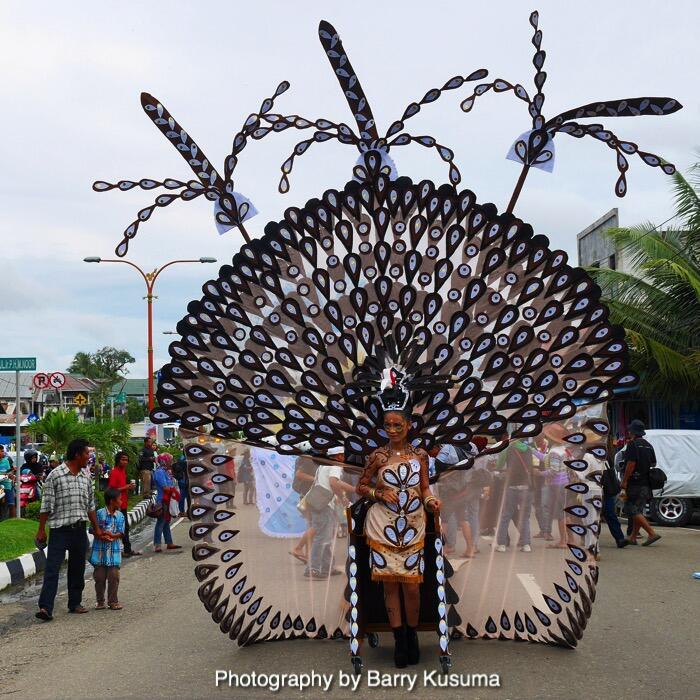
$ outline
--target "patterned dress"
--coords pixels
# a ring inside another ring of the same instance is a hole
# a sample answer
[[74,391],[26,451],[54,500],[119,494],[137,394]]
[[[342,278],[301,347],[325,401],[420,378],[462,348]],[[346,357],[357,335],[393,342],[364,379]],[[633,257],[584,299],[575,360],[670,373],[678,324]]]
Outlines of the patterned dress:
[[371,550],[370,558],[371,576],[373,581],[408,583],[422,583],[424,570],[423,551],[426,523],[420,488],[420,476],[421,464],[417,458],[412,460],[383,466],[377,472],[376,488],[388,488],[398,491],[399,501],[398,505],[378,501],[369,508],[365,521],[365,535]]
[[[100,540],[96,538],[93,541],[90,562],[93,566],[120,567],[121,563],[121,540],[117,539],[112,541]],[[118,510],[112,515],[105,506],[97,511],[96,516],[100,527],[103,531],[123,535],[125,527],[125,516]]]

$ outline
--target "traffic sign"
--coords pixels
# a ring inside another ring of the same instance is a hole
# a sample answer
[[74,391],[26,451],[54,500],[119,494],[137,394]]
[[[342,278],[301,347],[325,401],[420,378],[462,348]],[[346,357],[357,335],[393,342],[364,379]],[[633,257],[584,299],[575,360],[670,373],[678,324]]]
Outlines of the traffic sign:
[[34,375],[33,380],[33,384],[35,388],[40,389],[44,389],[48,387],[49,383],[49,376],[45,373],[41,372]]
[[88,402],[87,398],[84,394],[80,393],[74,397],[74,401],[75,405],[81,407],[85,406]]
[[124,393],[120,393],[115,397],[115,402],[118,404],[122,404],[126,403],[126,396]]
[[39,421],[39,417],[34,413],[31,413],[27,418],[28,423],[32,424],[38,421]]
[[0,358],[0,371],[36,371],[36,357],[24,357],[22,358]]
[[51,386],[55,389],[61,389],[65,385],[66,381],[65,375],[61,372],[53,372],[49,377],[49,382]]

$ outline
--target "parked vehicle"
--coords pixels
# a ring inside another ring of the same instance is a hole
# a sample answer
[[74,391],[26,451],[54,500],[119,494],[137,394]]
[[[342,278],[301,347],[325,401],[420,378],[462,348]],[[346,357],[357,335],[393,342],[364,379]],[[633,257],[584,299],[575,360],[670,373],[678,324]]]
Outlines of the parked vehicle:
[[[663,491],[654,491],[654,497],[650,506],[650,514],[661,524],[672,526],[681,526],[689,523],[696,508],[700,508],[700,430],[687,430],[655,429],[646,431],[645,437],[653,446],[656,454],[657,464],[666,474],[668,478]],[[624,472],[624,463],[617,453],[615,462],[618,473]]]

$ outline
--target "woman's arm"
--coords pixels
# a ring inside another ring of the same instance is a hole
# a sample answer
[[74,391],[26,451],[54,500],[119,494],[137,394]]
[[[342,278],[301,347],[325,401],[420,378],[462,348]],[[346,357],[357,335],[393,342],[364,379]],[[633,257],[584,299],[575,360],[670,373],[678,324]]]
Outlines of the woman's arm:
[[425,450],[419,449],[417,456],[421,464],[420,477],[420,489],[424,506],[431,512],[438,510],[441,506],[441,501],[435,496],[432,493],[429,482],[429,455]]
[[355,491],[361,496],[364,497],[370,496],[370,492],[374,490],[371,486],[371,482],[375,477],[380,465],[379,452],[377,449],[366,458],[365,466]]

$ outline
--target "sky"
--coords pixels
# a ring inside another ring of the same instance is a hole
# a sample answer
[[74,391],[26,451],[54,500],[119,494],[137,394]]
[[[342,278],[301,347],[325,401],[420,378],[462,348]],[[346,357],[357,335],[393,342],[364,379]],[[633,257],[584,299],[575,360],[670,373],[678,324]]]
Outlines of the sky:
[[[465,76],[481,67],[534,93],[529,11],[538,8],[546,55],[545,116],[594,101],[644,96],[671,96],[685,106],[672,116],[609,120],[606,127],[686,170],[697,159],[700,94],[698,87],[700,5],[692,0],[565,3],[545,0],[531,7],[519,0],[497,2],[388,0],[369,5],[346,2],[182,2],[27,2],[4,0],[0,5],[0,124],[3,135],[3,166],[0,176],[0,276],[3,296],[0,356],[36,356],[39,370],[65,370],[75,353],[110,345],[129,350],[136,359],[129,376],[146,377],[146,319],[143,280],[127,265],[83,263],[84,256],[111,258],[125,228],[156,195],[142,190],[94,193],[93,180],[192,178],[187,164],[143,113],[138,95],[149,91],[166,106],[221,172],[233,138],[247,117],[286,78],[292,88],[277,101],[275,111],[350,123],[353,119],[317,38],[319,19],[335,24],[367,96],[381,132],[400,116],[407,105],[455,75]],[[557,137],[554,173],[532,171],[514,212],[576,260],[576,234],[613,207],[619,207],[621,225],[664,221],[674,211],[670,178],[634,158],[630,165],[627,197],[619,200],[612,192],[617,176],[613,151],[595,140]],[[504,158],[514,140],[531,126],[525,104],[510,95],[487,95],[466,115],[458,105],[474,88],[472,82],[425,107],[409,124],[414,135],[430,134],[454,150],[464,186],[504,210],[519,174],[519,166]],[[350,177],[358,152],[334,142],[315,146],[295,164],[288,195],[278,194],[279,168],[297,142],[311,134],[289,130],[246,146],[237,169],[236,189],[250,198],[260,213],[246,224],[251,235],[261,235],[266,222],[332,187],[341,188]],[[128,259],[148,270],[177,258],[213,257],[225,265],[243,242],[238,233],[217,234],[211,203],[197,200],[157,210],[131,243]],[[218,265],[184,264],[168,268],[157,282],[154,333],[156,367],[167,361],[168,335],[207,280],[216,276]],[[430,150],[412,145],[391,151],[400,174],[441,183],[447,181],[446,165]]]

